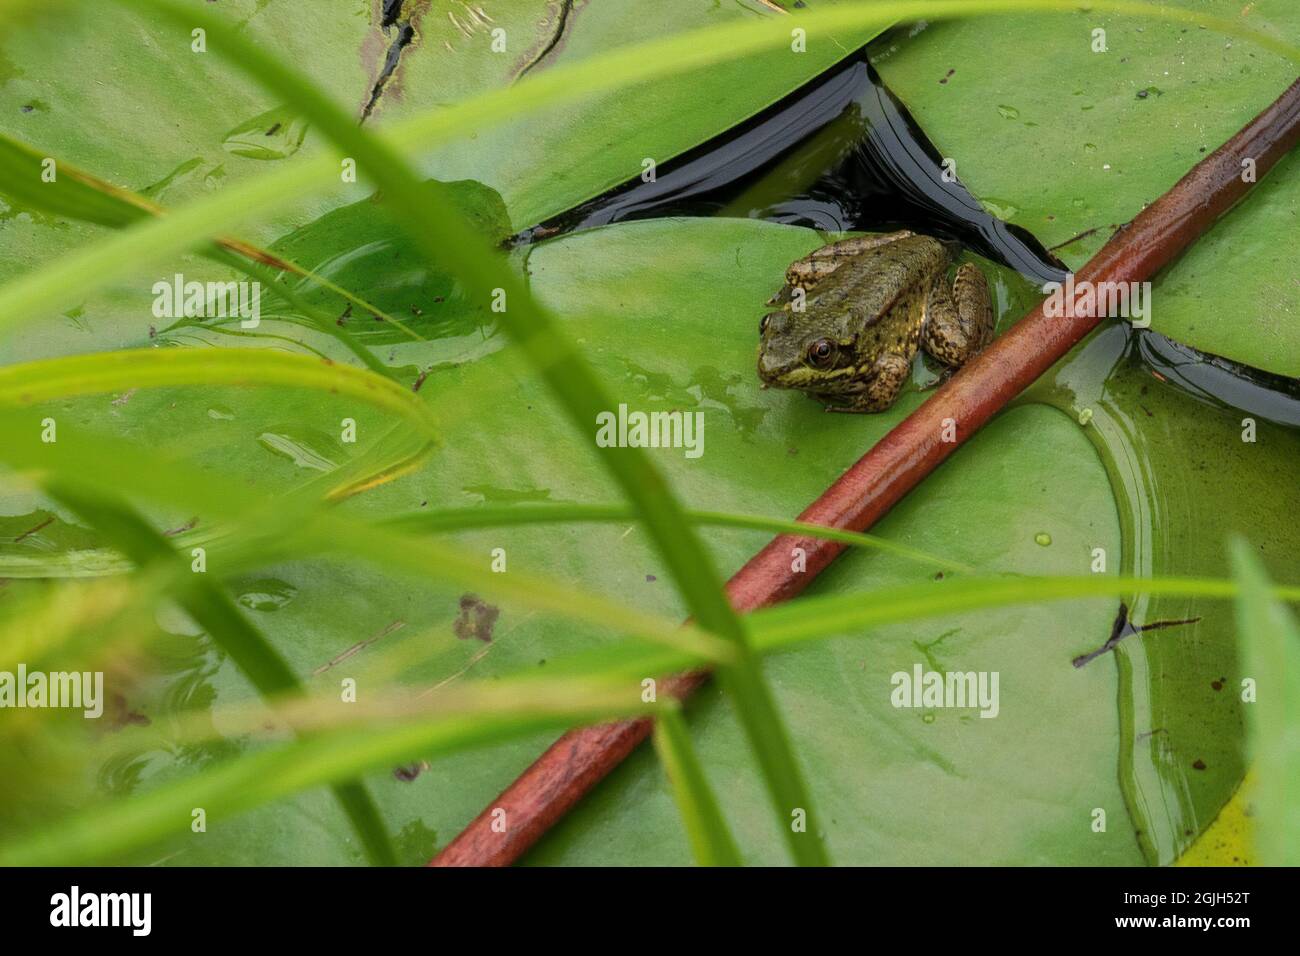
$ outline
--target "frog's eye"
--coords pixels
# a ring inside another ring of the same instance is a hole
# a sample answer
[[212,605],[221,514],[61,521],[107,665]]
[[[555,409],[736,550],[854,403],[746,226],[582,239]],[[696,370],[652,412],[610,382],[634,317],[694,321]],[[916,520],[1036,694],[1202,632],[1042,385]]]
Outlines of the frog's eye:
[[826,368],[832,363],[835,353],[835,346],[828,339],[820,339],[813,342],[808,349],[808,361],[813,365],[819,368]]

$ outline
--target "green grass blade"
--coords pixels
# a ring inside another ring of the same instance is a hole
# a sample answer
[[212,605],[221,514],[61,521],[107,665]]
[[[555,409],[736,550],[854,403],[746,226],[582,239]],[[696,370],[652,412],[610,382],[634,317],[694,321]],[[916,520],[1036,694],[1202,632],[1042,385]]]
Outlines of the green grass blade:
[[25,663],[30,671],[64,669],[53,665],[62,656],[62,660],[84,664],[88,660],[103,660],[104,647],[97,641],[91,646],[92,635],[135,612],[137,604],[143,606],[146,600],[151,610],[162,596],[160,579],[118,576],[89,582],[62,583],[33,593],[12,595],[0,604],[0,671],[14,671],[20,663]]
[[[267,639],[241,614],[229,597],[204,574],[190,573],[186,584],[172,593],[185,610],[232,659],[263,697],[303,693],[296,675]],[[182,561],[164,537],[122,503],[88,492],[64,480],[47,486],[50,493],[80,514],[142,569],[157,565],[178,565]],[[396,857],[378,810],[365,787],[356,780],[336,784],[334,793],[357,833],[371,862],[376,865],[395,865]]]
[[58,358],[0,367],[0,406],[21,407],[45,401],[142,388],[204,384],[247,386],[286,385],[353,397],[382,410],[398,414],[418,438],[394,440],[390,431],[376,446],[381,451],[392,448],[394,459],[367,474],[375,455],[372,449],[339,470],[308,482],[325,497],[337,500],[412,470],[437,441],[437,422],[427,406],[419,398],[390,379],[326,360],[269,350],[202,349],[196,350],[178,348],[126,350]]
[[173,348],[125,350],[43,360],[0,367],[0,404],[27,405],[37,402],[137,388],[188,385],[285,385],[316,389],[355,398],[377,408],[397,414],[431,438],[436,436],[436,418],[419,398],[390,379],[344,365],[271,350]]
[[668,778],[697,863],[702,866],[742,866],[741,857],[705,775],[690,738],[686,724],[677,707],[665,707],[655,720],[653,743]]
[[[1239,593],[1239,585],[1232,580],[1209,578],[1122,578],[1092,575],[1036,577],[1017,576],[962,578],[832,596],[802,597],[788,604],[762,609],[748,616],[755,650],[764,655],[793,649],[810,642],[848,635],[859,636],[875,627],[983,610],[1088,598],[1130,599],[1136,594],[1232,599]],[[587,651],[548,661],[547,675],[623,677],[680,671],[701,665],[700,659],[670,649],[637,642]],[[1300,604],[1300,586],[1274,586],[1269,593],[1281,600]]]
[[[118,441],[110,441],[62,426],[57,443],[41,443],[37,429],[22,416],[5,415],[0,401],[0,462],[36,475],[72,476],[108,494],[125,487],[147,500],[204,512],[211,520],[228,522],[231,534],[249,551],[277,558],[294,554],[338,554],[361,558],[391,572],[403,571],[422,579],[433,578],[480,591],[496,600],[510,600],[609,630],[676,647],[689,657],[723,662],[733,656],[731,644],[667,618],[630,609],[625,604],[589,594],[549,578],[517,570],[506,575],[491,573],[486,561],[423,539],[321,509],[320,501],[300,495],[276,495],[245,480],[214,471],[193,468],[153,451],[145,452]],[[210,559],[210,571],[220,575],[224,570]],[[247,564],[237,564],[230,572],[246,570]]]
[[337,323],[336,318],[309,304],[272,270],[256,261],[248,259],[231,252],[222,246],[216,244],[209,252],[211,257],[249,276],[310,319],[310,327],[333,338],[363,363],[365,367],[376,374],[396,380],[396,375],[366,347],[356,340],[353,335]]
[[[439,183],[423,183],[398,153],[370,135],[301,76],[244,39],[224,21],[172,0],[120,0],[188,31],[198,24],[207,30],[209,47],[298,110],[315,128],[356,159],[358,170],[379,185],[397,222],[430,263],[443,264],[461,280],[469,298],[488,304],[502,295],[507,306],[498,315],[503,329],[516,341],[579,431],[591,435],[599,414],[615,406],[575,346],[559,330],[556,321],[533,300],[525,283],[506,267],[501,254],[464,219]],[[776,812],[783,821],[796,808],[817,819],[773,697],[762,678],[760,660],[748,649],[746,629],[728,602],[706,550],[685,521],[676,498],[640,448],[600,448],[600,458],[645,523],[689,609],[702,627],[736,645],[735,660],[720,670],[719,683],[732,695],[737,712],[761,767]],[[817,865],[828,863],[817,825],[800,832],[786,831],[791,852],[800,864]]]
[[[173,810],[200,805],[216,807],[223,816],[287,796],[298,790],[421,755],[435,755],[506,739],[515,735],[636,713],[636,694],[599,698],[574,686],[571,675],[581,673],[586,680],[614,681],[701,663],[700,657],[661,648],[624,645],[551,661],[543,678],[532,669],[492,681],[481,690],[464,689],[464,698],[447,702],[443,710],[393,727],[345,727],[320,733],[321,740],[307,741],[241,757],[164,788],[78,814],[36,834],[28,834],[0,849],[0,864],[63,864],[106,859],[186,826],[188,808],[177,825]],[[1228,598],[1241,590],[1235,582],[1216,579],[1128,579],[1091,576],[1074,578],[1014,578],[1015,588],[991,590],[1004,579],[974,580],[960,601],[950,601],[938,613],[1085,596],[1122,596],[1137,592]],[[888,608],[874,623],[914,620],[929,615],[924,605],[915,604],[915,588],[894,588],[871,593],[869,602]],[[768,633],[759,626],[756,643],[769,653],[811,637],[784,630]],[[1273,596],[1300,602],[1300,587],[1268,589]]]
[[[121,229],[145,218],[162,216],[166,210],[146,197],[110,183],[32,146],[0,133],[0,192],[23,205],[55,215]],[[301,277],[310,278],[368,312],[376,314],[414,340],[422,339],[402,322],[376,308],[354,294],[288,260],[241,240],[218,237],[206,252],[209,257],[257,279],[315,322],[314,327],[339,341],[373,371],[391,377],[391,371],[331,317],[306,303],[267,264]],[[42,176],[44,164],[52,162],[58,173],[52,182]]]
[[1244,540],[1234,540],[1230,546],[1235,579],[1241,591],[1236,604],[1239,644],[1243,652],[1243,676],[1254,680],[1256,699],[1245,704],[1250,760],[1256,777],[1254,830],[1255,852],[1261,865],[1294,867],[1300,864],[1300,726],[1300,631],[1295,616],[1276,600],[1260,560]]
[[[559,504],[535,506],[489,506],[470,508],[430,509],[385,519],[380,525],[414,533],[439,533],[525,525],[580,522],[613,523],[636,522],[638,515],[629,505],[579,505]],[[897,555],[915,562],[953,572],[974,573],[973,567],[875,536],[783,519],[715,511],[685,510],[684,515],[693,526],[730,528],[805,535]],[[58,553],[8,563],[0,556],[0,575],[55,577],[69,576],[70,556]],[[244,545],[223,555],[245,571],[270,562],[267,554]],[[97,561],[104,574],[116,571],[109,556],[78,551],[78,560],[89,567]],[[277,561],[305,556],[292,550],[293,540],[282,540],[273,555]],[[321,484],[340,484],[338,475],[331,471],[315,481]],[[341,484],[348,493],[355,493],[361,482]],[[400,459],[400,467],[407,467],[406,459]]]
[[[866,594],[852,594],[815,597],[757,611],[750,617],[757,645],[762,649],[795,644],[888,623],[927,618],[972,610],[1093,597],[1125,597],[1136,593],[1231,598],[1238,594],[1238,586],[1231,580],[1207,578],[1126,578],[1092,575],[1086,576],[960,578],[880,590]],[[1300,601],[1300,587],[1278,588],[1275,593],[1287,600]]]
[[[543,523],[594,522],[618,523],[638,520],[638,514],[627,505],[595,505],[557,504],[536,506],[489,506],[470,508],[424,510],[387,519],[385,524],[417,532],[441,532]],[[970,566],[933,555],[877,536],[783,519],[715,511],[689,510],[683,511],[683,516],[693,525],[731,528],[804,535],[889,553],[920,563],[950,571],[974,572]]]
[[189,829],[191,808],[203,806],[211,823],[322,784],[405,763],[413,759],[438,757],[523,736],[612,718],[653,712],[639,701],[639,686],[615,692],[586,691],[569,683],[530,693],[513,688],[483,689],[484,705],[459,700],[450,711],[313,733],[279,746],[263,749],[211,765],[195,775],[170,782],[148,791],[77,812],[0,845],[0,866],[86,865],[109,862]]
[[[107,183],[30,145],[0,133],[0,194],[7,195],[21,206],[40,210],[57,216],[77,219],[115,228],[121,228],[156,214],[156,207],[146,199]],[[55,176],[50,182],[44,174],[48,165]]]

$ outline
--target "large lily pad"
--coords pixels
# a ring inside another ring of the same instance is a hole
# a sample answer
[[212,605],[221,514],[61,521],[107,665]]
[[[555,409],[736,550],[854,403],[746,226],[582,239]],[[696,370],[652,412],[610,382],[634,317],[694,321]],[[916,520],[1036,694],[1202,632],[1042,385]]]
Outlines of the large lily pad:
[[[1163,862],[1208,822],[1240,777],[1237,710],[1209,686],[1220,677],[1235,677],[1224,616],[1205,615],[1194,635],[1172,628],[1129,637],[1118,654],[1071,666],[1078,655],[1097,649],[1110,634],[1117,607],[1109,600],[965,616],[851,636],[779,657],[766,665],[799,746],[821,812],[815,820],[839,862]],[[702,411],[706,422],[705,456],[655,454],[674,485],[696,507],[792,516],[924,396],[914,387],[888,415],[828,416],[801,395],[759,391],[752,372],[757,317],[786,264],[823,240],[809,231],[742,221],[657,221],[611,227],[519,251],[512,263],[560,316],[620,400],[646,410]],[[1114,356],[1080,354],[1032,402],[1007,412],[919,488],[877,530],[990,571],[1081,574],[1097,550],[1152,559],[1141,509],[1125,496],[1118,514],[1110,482],[1126,493],[1124,465],[1180,457],[1206,438],[1183,395],[1147,397],[1147,381],[1107,379]],[[591,435],[577,435],[554,409],[534,373],[479,314],[470,314],[435,274],[376,255],[363,269],[387,309],[413,306],[451,332],[428,344],[377,334],[387,361],[426,373],[420,393],[440,416],[444,449],[426,470],[380,487],[345,505],[367,516],[480,502],[609,501],[617,496],[595,463]],[[336,561],[294,562],[230,580],[240,603],[314,688],[328,692],[340,674],[336,662],[378,686],[389,662],[421,687],[531,668],[611,638],[503,604],[490,642],[455,635],[470,596],[429,582]],[[177,389],[84,399],[58,406],[59,415],[285,488],[334,471],[360,453],[337,438],[342,417],[355,417],[365,438],[385,423],[345,403],[289,393]],[[74,759],[0,817],[0,827],[153,785],[252,745],[233,731],[204,746],[174,746],[166,716],[180,708],[252,701],[248,683],[179,615],[164,613],[153,625],[152,660],[127,700],[115,730],[141,751],[130,758],[104,758],[106,739],[72,732]],[[678,91],[709,122],[677,141],[663,129],[625,131],[625,155],[574,124],[551,142],[545,129],[515,128],[510,143],[522,156],[478,166],[487,137],[427,158],[442,179],[457,175],[458,163],[488,185],[471,188],[498,209],[499,231],[548,215],[639,169],[643,143],[668,155],[756,110],[780,93],[762,93],[726,114],[697,90]],[[513,568],[535,569],[626,601],[631,606],[682,614],[654,553],[638,528],[519,528],[458,536],[472,554],[505,547]],[[685,862],[686,848],[669,794],[649,754],[639,754],[535,852],[533,861]],[[370,780],[408,863],[443,844],[550,741],[541,737]],[[323,790],[220,823],[144,858],[179,862],[353,862],[362,858]],[[1215,535],[1270,527],[1269,482],[1291,479],[1289,435],[1264,429],[1258,458],[1239,442],[1227,462],[1257,506],[1207,513],[1205,460],[1181,459],[1171,511],[1191,523],[1163,540],[1155,559],[1133,565],[1138,573],[1221,573],[1217,541],[1195,540],[1200,518]],[[782,859],[762,788],[724,702],[712,691],[691,708],[692,728],[749,860]],[[400,251],[361,192],[320,199],[257,228],[254,238],[320,265],[348,252],[349,237]],[[102,300],[6,344],[6,360],[148,341],[138,285],[109,291]],[[1000,716],[898,710],[889,705],[889,675],[914,665],[1001,673]],[[79,573],[103,571],[88,555],[94,536],[35,496],[6,495],[4,558],[53,567],[70,548],[80,555]],[[266,159],[249,149],[250,119],[275,113],[250,90],[236,148],[127,182],[167,202],[221,186],[209,168],[219,158],[243,175]],[[507,82],[511,60],[466,62],[412,46],[400,86],[383,92],[374,122],[411,109],[449,63],[485,84]],[[89,228],[16,211],[0,224],[0,243],[22,250],[15,272],[89,237]],[[873,554],[849,554],[815,586],[861,592],[874,584],[929,580],[934,570]],[[290,349],[307,340],[299,326],[271,323],[259,339],[231,339],[206,328],[161,335],[164,344],[209,342]],[[527,168],[527,143],[555,156],[558,142],[592,151],[591,176]],[[1294,534],[1277,521],[1262,540],[1273,573],[1291,581],[1296,575]],[[766,541],[764,534],[713,531],[716,562],[725,573]],[[991,268],[1004,328],[1034,299],[1033,289]],[[374,74],[362,54],[361,68],[340,78],[340,103],[366,92]],[[228,6],[259,30],[262,16],[291,16],[280,2]],[[342,36],[383,39],[374,11],[358,10]],[[1179,792],[1167,819],[1126,812],[1153,797]],[[1151,601],[1138,622],[1200,611]],[[107,157],[72,150],[74,160],[116,180]],[[614,24],[617,4],[579,8],[587,21]],[[960,174],[1015,222],[965,163]],[[33,92],[12,69],[0,95]],[[1212,439],[1232,437],[1228,411],[1213,421]],[[190,516],[155,513],[165,528],[184,528]],[[1209,770],[1173,766],[1187,756],[1208,757]],[[1140,444],[1143,456],[1116,461],[1114,448]],[[579,30],[553,55],[580,55]],[[1087,441],[1105,426],[1102,460]],[[42,584],[10,584],[10,594],[36,592]],[[626,100],[603,102],[602,110],[628,112]],[[184,123],[202,124],[177,96]],[[297,137],[292,117],[269,118]],[[1109,825],[1094,831],[1095,810],[1105,810]],[[85,761],[99,769],[86,779],[75,768]],[[323,148],[307,130],[301,150]]]
[[[29,11],[0,40],[0,131],[165,205],[176,205],[266,169],[266,164],[328,151],[330,145],[213,51],[194,52],[188,34],[163,30],[114,4],[53,4]],[[771,4],[750,0],[724,6],[704,0],[664,0],[649,17],[639,3],[574,4],[557,0],[503,0],[451,5],[336,2],[304,30],[302,6],[289,0],[233,0],[213,9],[305,73],[326,95],[370,124],[382,124],[514,82],[520,75],[624,44],[700,27],[782,14]],[[644,158],[662,163],[766,107],[866,42],[879,30],[854,35],[823,38],[798,55],[786,49],[701,75],[686,75],[611,96],[594,97],[470,136],[417,159],[427,175],[443,180],[472,179],[501,194],[508,211],[497,240],[642,173]],[[68,315],[44,316],[42,336],[18,335],[4,353],[9,360],[143,344],[139,309],[129,288],[67,305]],[[24,271],[100,234],[101,230],[0,201],[0,280]],[[261,245],[373,192],[364,180],[246,225],[243,237]],[[99,82],[91,83],[65,63],[95,61]],[[187,274],[203,281],[204,265],[178,259]],[[504,52],[494,52],[495,30],[503,30]]]
[[[1296,64],[1248,42],[1189,25],[1090,10],[1060,15],[1033,13],[939,22],[912,36],[889,36],[872,45],[873,60],[888,84],[903,99],[944,156],[955,158],[959,177],[996,215],[1027,228],[1075,269],[1087,260],[1111,235],[1277,97],[1295,78]],[[1151,319],[1155,329],[1203,350],[1284,375],[1300,376],[1300,291],[1287,266],[1300,252],[1296,228],[1299,165],[1288,158],[1237,208],[1155,281]],[[1231,0],[1197,3],[1196,11],[1237,20],[1245,27],[1288,39],[1300,35],[1300,9],[1285,0],[1266,0],[1245,7]],[[1105,30],[1106,53],[1093,52],[1093,30]]]
[[[840,861],[1141,862],[1118,784],[1119,736],[1115,670],[1106,658],[1079,670],[1070,661],[1104,642],[1115,610],[1113,601],[1092,600],[886,628],[784,655],[767,665],[813,785],[830,848]],[[752,371],[757,316],[788,261],[821,243],[812,231],[746,221],[666,220],[609,227],[539,246],[525,261],[534,291],[558,313],[621,401],[635,408],[700,410],[705,416],[705,452],[696,460],[673,448],[656,451],[657,461],[690,504],[706,508],[792,515],[924,396],[914,388],[885,416],[834,416],[799,394],[760,391]],[[1095,547],[1118,549],[1118,527],[1103,468],[1072,418],[1037,405],[1012,412],[961,452],[889,518],[881,533],[992,571],[1078,573]],[[417,662],[405,677],[423,684],[536,667],[610,637],[503,605],[491,644],[451,638],[462,596],[439,586],[329,562],[302,562],[268,569],[232,583],[241,602],[305,677],[374,635],[384,635],[346,663],[347,674],[367,673],[392,652]],[[347,506],[372,515],[481,502],[611,500],[614,493],[594,466],[591,435],[574,435],[513,349],[506,347],[433,370],[420,392],[445,422],[445,450],[422,472],[355,498]],[[683,613],[642,533],[632,528],[523,528],[460,535],[472,553],[505,547],[512,567],[545,571],[640,607]],[[539,860],[685,862],[688,856],[666,787],[649,757],[638,756],[537,853]],[[547,743],[532,739],[446,760],[421,771],[371,780],[391,824],[416,857],[458,829]],[[157,855],[183,863],[285,860],[265,836],[298,844],[317,861],[357,859],[334,809],[311,794],[181,839]],[[181,431],[244,470],[274,455],[259,440],[268,403],[282,420],[279,431],[331,428],[339,410],[296,408],[270,395],[225,399],[237,417],[208,423],[173,394],[158,393],[156,402],[115,408],[162,444]],[[692,711],[692,728],[749,860],[775,862],[782,858],[762,788],[726,707],[709,691]],[[890,675],[916,665],[1000,672],[1000,715],[987,721],[968,711],[896,710],[890,704]],[[815,587],[828,591],[934,578],[934,569],[870,553],[848,556]],[[197,659],[176,679],[190,686],[201,676],[205,699],[230,703],[251,696],[243,678],[195,637]],[[119,792],[182,773],[185,761],[153,748],[112,778]],[[730,573],[766,539],[761,533],[729,532],[710,535],[718,566]],[[134,711],[158,718],[178,692],[159,689],[130,702]],[[329,666],[310,679],[325,691],[342,671]],[[1090,829],[1095,807],[1109,814],[1105,834]],[[224,428],[225,446],[202,436]]]

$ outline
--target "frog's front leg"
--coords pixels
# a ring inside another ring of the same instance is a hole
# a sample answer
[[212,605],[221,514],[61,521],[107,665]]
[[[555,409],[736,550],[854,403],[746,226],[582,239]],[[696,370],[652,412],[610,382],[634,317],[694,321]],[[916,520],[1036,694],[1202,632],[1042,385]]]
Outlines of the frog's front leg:
[[893,405],[910,377],[911,363],[909,359],[896,353],[884,353],[875,362],[872,373],[863,392],[852,395],[824,395],[819,397],[828,403],[826,410],[834,412],[872,413],[886,410]]
[[932,287],[926,302],[922,331],[921,345],[927,353],[947,365],[958,368],[981,350],[992,337],[994,322],[990,292],[984,274],[970,262],[959,266],[950,292],[942,276]]
[[780,304],[789,301],[794,287],[802,287],[807,291],[848,261],[868,250],[874,249],[893,241],[915,235],[909,231],[904,230],[892,233],[851,237],[821,246],[806,256],[793,262],[787,269],[785,285],[769,300],[768,304]]

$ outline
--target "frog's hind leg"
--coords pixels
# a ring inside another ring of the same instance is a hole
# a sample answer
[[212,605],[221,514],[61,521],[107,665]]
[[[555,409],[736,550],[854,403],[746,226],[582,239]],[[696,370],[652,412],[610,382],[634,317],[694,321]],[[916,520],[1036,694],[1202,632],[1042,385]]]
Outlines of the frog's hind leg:
[[852,237],[828,244],[793,262],[786,271],[785,284],[770,300],[768,304],[780,304],[790,301],[794,287],[801,287],[806,291],[831,274],[844,263],[865,252],[896,240],[912,236],[912,232],[905,230],[893,233]]
[[884,411],[893,405],[910,377],[911,363],[906,357],[895,353],[886,353],[876,360],[871,378],[863,391],[852,395],[818,396],[828,403],[826,411],[839,412],[870,413]]
[[951,292],[942,278],[931,288],[926,303],[920,343],[927,353],[947,365],[954,367],[962,365],[981,350],[991,340],[994,324],[991,298],[984,274],[970,262],[958,267]]

